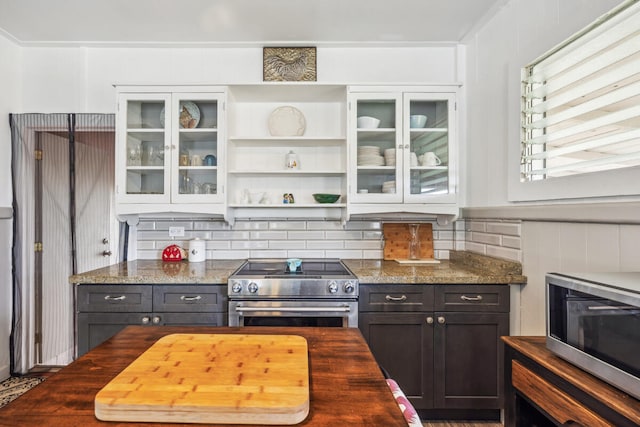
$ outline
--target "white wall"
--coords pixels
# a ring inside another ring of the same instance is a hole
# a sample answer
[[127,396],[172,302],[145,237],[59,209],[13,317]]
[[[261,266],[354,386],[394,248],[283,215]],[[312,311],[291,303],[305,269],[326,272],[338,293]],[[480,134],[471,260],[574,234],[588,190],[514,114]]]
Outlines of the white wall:
[[9,363],[10,359],[9,346],[9,339],[11,328],[12,305],[11,290],[11,259],[12,223],[10,219],[12,202],[10,166],[11,162],[11,151],[8,115],[15,108],[20,108],[20,92],[21,80],[19,76],[20,54],[20,49],[10,41],[0,35],[0,89],[0,150],[5,154],[0,157],[0,252],[0,260],[0,380],[9,376]]
[[519,111],[513,111],[513,105],[518,106],[520,93],[519,80],[520,69],[622,1],[618,0],[510,0],[492,19],[467,41],[467,69],[466,82],[467,104],[467,154],[466,177],[465,183],[467,206],[478,207],[507,205],[507,157],[509,144],[519,145],[519,141],[507,139],[509,120],[516,121],[515,126],[519,126]]
[[[22,111],[27,112],[82,112],[103,113],[114,112],[115,98],[113,84],[217,84],[254,83],[262,81],[262,48],[35,48],[23,48],[24,91]],[[458,61],[456,47],[424,47],[420,48],[317,48],[317,70],[319,82],[343,83],[375,83],[379,82],[426,83],[451,83],[459,80]]]

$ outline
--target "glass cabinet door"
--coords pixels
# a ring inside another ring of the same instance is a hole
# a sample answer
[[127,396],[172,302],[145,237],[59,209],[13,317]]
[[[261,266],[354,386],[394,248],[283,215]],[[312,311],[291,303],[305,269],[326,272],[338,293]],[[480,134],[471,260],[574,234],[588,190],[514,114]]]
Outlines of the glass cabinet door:
[[173,173],[172,181],[173,185],[172,193],[174,202],[189,203],[212,203],[221,199],[222,182],[219,172],[219,163],[221,159],[222,141],[218,124],[222,122],[222,98],[214,94],[192,94],[174,94],[172,105],[174,120],[172,153]]
[[404,98],[404,146],[410,146],[404,153],[406,166],[404,171],[405,197],[405,202],[418,202],[427,199],[431,202],[449,202],[454,192],[451,172],[453,159],[451,142],[452,138],[452,111],[454,103],[453,95],[447,94],[417,94],[405,93]]
[[160,203],[169,201],[170,193],[168,161],[165,157],[169,147],[170,133],[167,126],[170,119],[166,117],[165,107],[169,104],[170,96],[162,94],[150,94],[141,99],[138,94],[135,99],[129,96],[122,97],[119,105],[120,117],[124,118],[118,126],[125,129],[118,132],[125,139],[123,152],[117,154],[124,157],[126,177],[119,177],[119,187],[124,187],[123,199],[135,200],[141,203]]
[[355,94],[351,101],[351,141],[355,141],[351,146],[352,166],[355,162],[355,173],[352,173],[351,188],[351,201],[359,203],[377,202],[382,203],[397,203],[402,201],[402,136],[401,95],[392,93],[376,94]]

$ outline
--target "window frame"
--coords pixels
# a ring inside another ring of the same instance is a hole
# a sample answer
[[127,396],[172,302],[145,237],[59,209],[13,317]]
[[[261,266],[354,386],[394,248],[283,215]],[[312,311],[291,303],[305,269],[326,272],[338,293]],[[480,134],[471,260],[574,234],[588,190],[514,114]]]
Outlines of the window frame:
[[[509,97],[509,111],[518,112],[517,116],[513,114],[508,126],[508,180],[507,192],[509,202],[525,201],[543,201],[606,198],[634,198],[640,195],[640,166],[594,172],[530,181],[521,181],[521,116],[522,112],[521,97],[521,76],[522,68],[511,65],[509,71],[509,88],[518,91]],[[575,39],[593,28],[605,17],[621,7],[629,7],[640,8],[636,1],[630,1],[624,3],[561,43],[532,63],[548,56],[570,41]]]

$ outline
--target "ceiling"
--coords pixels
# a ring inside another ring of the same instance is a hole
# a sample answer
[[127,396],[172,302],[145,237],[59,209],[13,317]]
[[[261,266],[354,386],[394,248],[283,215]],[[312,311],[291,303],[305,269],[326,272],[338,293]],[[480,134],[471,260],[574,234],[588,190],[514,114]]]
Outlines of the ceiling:
[[307,44],[320,45],[404,45],[454,43],[462,40],[506,3],[506,0],[165,0],[0,0],[0,33],[22,46],[50,46],[55,45],[98,46],[142,45],[161,46],[231,46],[276,44],[301,45]]

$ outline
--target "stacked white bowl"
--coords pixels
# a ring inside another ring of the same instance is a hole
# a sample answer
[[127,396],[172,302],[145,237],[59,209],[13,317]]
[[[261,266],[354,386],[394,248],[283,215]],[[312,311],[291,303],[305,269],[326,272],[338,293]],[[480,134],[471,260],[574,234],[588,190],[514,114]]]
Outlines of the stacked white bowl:
[[390,166],[395,166],[396,164],[396,149],[394,148],[388,148],[390,149],[385,149],[384,152],[385,165]]
[[395,191],[396,181],[394,180],[390,181],[387,181],[383,182],[382,191],[382,193],[395,193]]
[[383,166],[385,163],[385,159],[380,153],[380,147],[376,146],[359,146],[358,149],[357,161],[359,166]]

